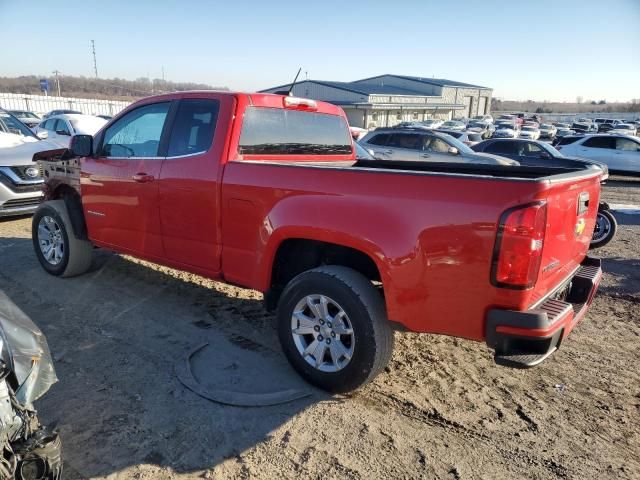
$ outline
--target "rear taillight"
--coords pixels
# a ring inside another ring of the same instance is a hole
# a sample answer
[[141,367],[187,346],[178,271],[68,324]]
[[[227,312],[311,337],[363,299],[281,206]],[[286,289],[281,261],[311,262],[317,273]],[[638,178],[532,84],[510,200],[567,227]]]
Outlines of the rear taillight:
[[541,263],[546,224],[547,211],[546,203],[541,202],[512,208],[504,212],[500,219],[492,263],[491,281],[494,286],[515,289],[526,289],[532,287],[536,282]]

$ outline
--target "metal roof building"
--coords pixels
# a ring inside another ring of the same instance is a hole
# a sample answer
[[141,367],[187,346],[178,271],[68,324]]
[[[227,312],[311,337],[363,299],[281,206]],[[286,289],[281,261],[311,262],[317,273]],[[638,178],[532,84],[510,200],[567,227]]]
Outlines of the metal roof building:
[[[395,125],[403,121],[420,121],[430,118],[450,119],[456,117],[468,117],[490,113],[492,88],[443,79],[386,74],[351,82],[342,82],[315,80],[303,80],[294,85],[292,95],[325,101],[342,106],[346,113],[352,126],[371,128]],[[269,94],[289,90],[290,84],[286,84],[261,91]]]

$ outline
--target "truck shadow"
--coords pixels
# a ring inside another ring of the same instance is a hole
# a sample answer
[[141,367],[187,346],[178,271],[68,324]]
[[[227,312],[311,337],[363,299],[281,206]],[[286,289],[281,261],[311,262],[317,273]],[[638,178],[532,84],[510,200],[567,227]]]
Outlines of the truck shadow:
[[612,212],[619,226],[620,225],[628,226],[635,225],[640,225],[640,214],[631,214],[623,213],[622,211],[618,211],[612,210]]
[[[0,238],[0,287],[43,331],[47,337],[60,381],[36,404],[43,424],[56,424],[61,431],[67,478],[102,477],[144,464],[158,467],[157,475],[166,476],[167,472],[194,473],[213,468],[226,461],[237,466],[239,453],[263,442],[288,443],[287,422],[319,401],[329,401],[331,397],[307,386],[289,366],[279,348],[274,327],[275,318],[262,309],[261,294],[212,282],[199,277],[136,261],[98,250],[91,273],[71,279],[56,278],[44,273],[33,254],[31,240],[23,238]],[[212,347],[194,371],[204,384],[250,392],[302,388],[310,390],[308,397],[281,405],[257,408],[232,407],[205,400],[184,387],[175,376],[175,362],[184,362],[188,351],[205,341]]]
[[614,277],[617,281],[612,285],[601,285],[599,289],[602,293],[616,297],[623,297],[636,303],[640,302],[640,259],[635,259],[616,257],[605,257],[603,260],[603,270],[608,274]]

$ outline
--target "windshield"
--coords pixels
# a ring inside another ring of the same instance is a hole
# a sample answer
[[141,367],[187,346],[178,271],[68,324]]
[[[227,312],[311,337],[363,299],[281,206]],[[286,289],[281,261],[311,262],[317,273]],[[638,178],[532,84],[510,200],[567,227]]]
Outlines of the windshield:
[[102,126],[106,124],[107,120],[97,117],[86,116],[88,117],[77,118],[73,118],[69,120],[76,134],[82,134],[93,135],[98,132]]
[[442,126],[443,128],[448,127],[458,127],[462,125],[465,125],[460,122],[456,121],[446,121],[448,122],[444,122]]
[[514,128],[513,124],[499,124],[495,127],[498,129],[512,129]]
[[451,146],[457,148],[459,152],[467,154],[474,154],[475,152],[469,147],[460,141],[449,134],[442,134],[442,138]]
[[27,111],[11,111],[12,114],[20,118],[28,118],[39,119],[34,113]]
[[536,143],[536,145],[548,152],[552,157],[559,157],[564,158],[564,155],[559,151],[549,144],[542,142],[538,142],[540,143]]
[[24,124],[13,115],[6,111],[0,110],[0,132],[10,133],[33,138],[37,138],[35,134]]
[[630,130],[634,128],[630,125],[626,124],[618,124],[616,127],[616,129],[626,129]]
[[433,119],[428,119],[422,122],[425,125],[432,125],[432,124],[440,122],[439,120]]
[[541,126],[540,124],[540,129],[551,129],[552,127],[551,125],[547,124],[542,124]]
[[470,127],[484,128],[486,125],[486,123],[479,121],[473,121],[468,123],[467,127],[472,128]]
[[356,142],[354,142],[356,159],[359,160],[373,160],[375,159],[363,146]]
[[535,127],[531,126],[523,126],[522,129],[522,131],[536,131],[537,129]]

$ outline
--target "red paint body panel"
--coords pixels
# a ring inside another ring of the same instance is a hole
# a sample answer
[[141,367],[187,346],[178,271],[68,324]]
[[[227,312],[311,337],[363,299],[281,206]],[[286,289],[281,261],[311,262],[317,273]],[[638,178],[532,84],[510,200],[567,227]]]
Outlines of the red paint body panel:
[[[583,179],[553,182],[479,176],[349,168],[355,155],[241,156],[237,153],[244,111],[249,105],[283,109],[283,96],[213,92],[192,92],[155,97],[138,102],[121,114],[148,102],[186,98],[215,98],[222,102],[212,148],[205,154],[184,158],[162,158],[153,165],[132,161],[130,166],[103,159],[83,159],[81,190],[90,239],[97,244],[184,270],[263,291],[270,289],[272,262],[281,243],[288,239],[310,239],[342,245],[362,251],[374,261],[381,274],[389,318],[414,331],[440,333],[483,341],[486,311],[491,308],[527,310],[567,279],[583,260],[594,227],[600,189],[598,174]],[[500,214],[511,207],[541,200],[547,202],[548,213],[541,268],[536,286],[527,290],[513,290],[492,286],[490,279],[493,254]],[[581,215],[585,222],[583,233],[575,235],[578,195],[589,192],[589,209]],[[140,185],[127,179],[143,170],[155,176],[156,181]],[[317,101],[317,112],[346,117],[340,108]],[[105,212],[103,217],[90,212]]]

